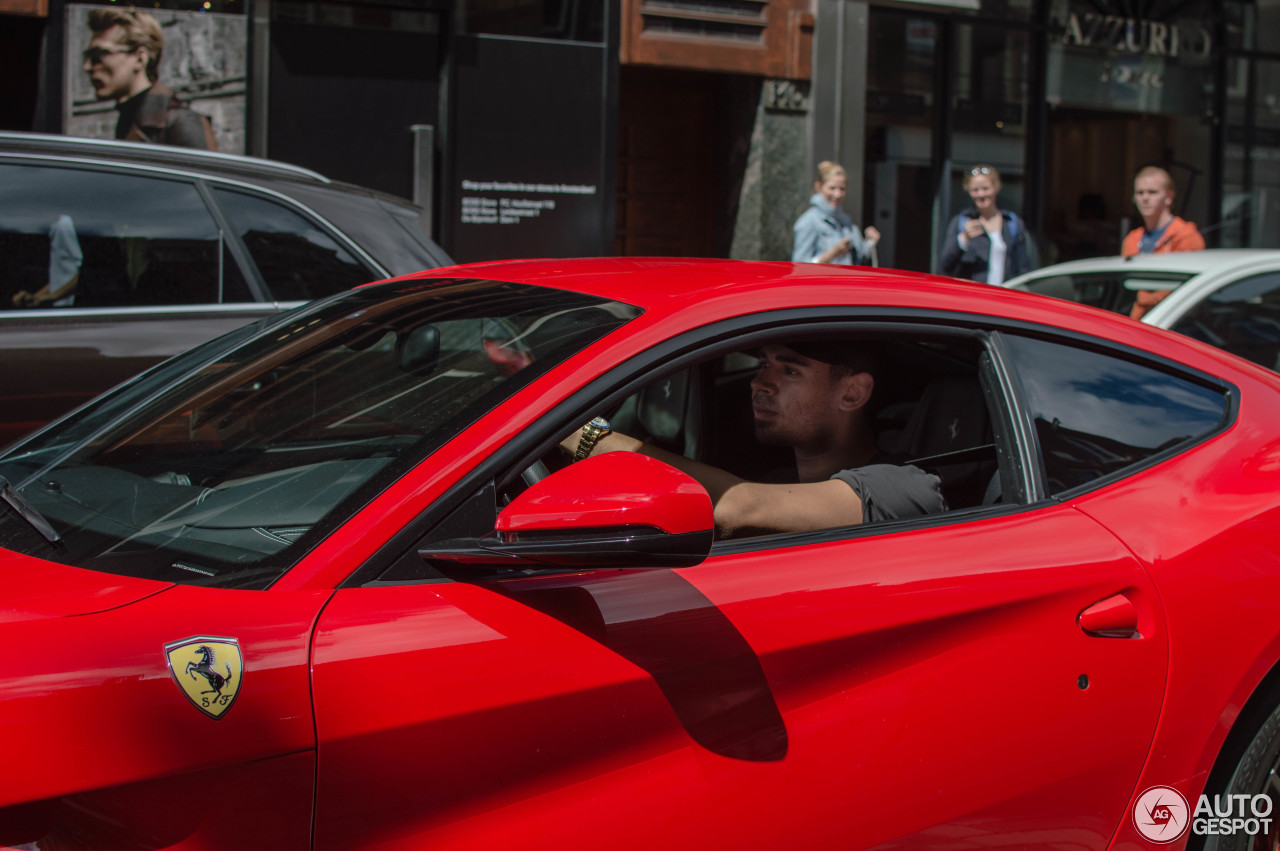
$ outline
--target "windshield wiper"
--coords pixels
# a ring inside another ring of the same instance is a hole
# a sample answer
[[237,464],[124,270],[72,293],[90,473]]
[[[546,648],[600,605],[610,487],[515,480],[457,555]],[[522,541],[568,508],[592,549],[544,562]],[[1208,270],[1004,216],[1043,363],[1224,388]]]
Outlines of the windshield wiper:
[[0,475],[0,498],[10,505],[13,509],[37,531],[52,544],[60,542],[60,536],[49,522],[16,488],[12,487],[8,480]]

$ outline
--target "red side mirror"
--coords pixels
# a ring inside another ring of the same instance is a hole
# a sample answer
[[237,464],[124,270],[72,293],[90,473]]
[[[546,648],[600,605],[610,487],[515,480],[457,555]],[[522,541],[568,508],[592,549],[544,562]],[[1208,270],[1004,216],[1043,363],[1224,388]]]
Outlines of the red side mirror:
[[683,534],[712,531],[714,525],[711,501],[705,489],[688,475],[658,460],[632,452],[611,452],[587,458],[543,479],[516,498],[497,516],[496,531],[501,535],[599,527],[648,527],[670,534]]
[[484,569],[558,567],[567,569],[669,567],[691,566],[706,559],[714,539],[713,507],[706,491],[691,477],[660,461],[630,452],[614,452],[588,458],[550,475],[521,494],[498,515],[494,536],[441,542],[420,552],[422,558]]

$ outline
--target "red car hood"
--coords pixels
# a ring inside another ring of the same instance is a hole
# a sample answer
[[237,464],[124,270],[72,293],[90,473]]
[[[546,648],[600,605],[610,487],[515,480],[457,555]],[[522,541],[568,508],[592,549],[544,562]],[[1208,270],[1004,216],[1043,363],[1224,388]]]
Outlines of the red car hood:
[[0,623],[64,616],[84,615],[124,606],[172,587],[171,583],[125,577],[67,566],[0,549]]

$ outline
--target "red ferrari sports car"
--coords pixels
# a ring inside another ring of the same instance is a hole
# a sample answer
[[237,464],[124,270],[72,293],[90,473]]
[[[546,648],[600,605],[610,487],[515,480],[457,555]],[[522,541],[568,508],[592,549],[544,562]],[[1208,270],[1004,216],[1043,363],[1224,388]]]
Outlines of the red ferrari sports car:
[[[522,261],[446,268],[359,288],[232,332],[137,377],[0,454],[0,741],[0,845],[29,849],[788,848],[1276,848],[1280,691],[1280,375],[1180,336],[1056,299],[914,274],[789,264],[655,259]],[[770,352],[853,342],[878,352],[873,394],[862,399],[880,460],[936,476],[946,507],[798,531],[718,529],[720,505],[686,466],[758,482],[801,464],[797,450],[758,441],[760,376],[793,369]],[[657,450],[593,453],[591,442],[611,429]]]

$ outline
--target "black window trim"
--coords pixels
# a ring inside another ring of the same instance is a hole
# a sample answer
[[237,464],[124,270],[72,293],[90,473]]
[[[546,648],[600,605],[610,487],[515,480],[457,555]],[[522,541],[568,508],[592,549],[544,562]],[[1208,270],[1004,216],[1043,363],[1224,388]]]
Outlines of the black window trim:
[[[271,297],[270,290],[248,249],[234,229],[221,206],[217,201],[208,181],[201,178],[196,183],[197,189],[211,212],[219,229],[222,242],[240,268],[241,274],[250,292],[258,302],[271,304],[276,302]],[[236,302],[219,301],[223,304],[232,304]],[[225,276],[219,279],[225,281]]]
[[991,416],[992,427],[998,450],[1007,456],[1009,463],[1000,463],[998,467],[1003,501],[1009,504],[1024,505],[1036,502],[1031,496],[1039,491],[1039,467],[1033,451],[1034,444],[1028,442],[1024,418],[1019,415],[1015,402],[1016,396],[1013,390],[1013,378],[1006,368],[1007,358],[999,356],[996,350],[1004,346],[1000,331],[992,331],[987,335],[984,352],[979,365],[982,375],[982,388]]
[[1003,403],[1007,408],[1005,413],[1012,430],[1020,467],[1024,474],[1021,484],[1024,488],[1023,499],[1027,504],[1035,504],[1044,500],[1047,491],[1043,460],[1032,418],[1025,400],[1026,395],[1005,343],[1003,333],[999,330],[993,330],[988,339],[987,353],[990,359],[990,368],[996,377],[1003,395]]

